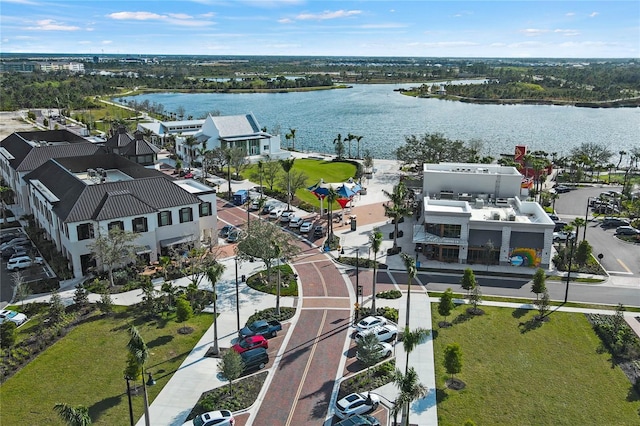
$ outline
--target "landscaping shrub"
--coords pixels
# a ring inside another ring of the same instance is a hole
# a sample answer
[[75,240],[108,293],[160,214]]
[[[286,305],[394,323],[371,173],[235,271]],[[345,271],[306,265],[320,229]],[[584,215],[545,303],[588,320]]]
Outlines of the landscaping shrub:
[[[354,257],[343,256],[339,256],[338,262],[355,267],[358,262],[360,268],[373,268],[376,262],[375,260],[361,257],[358,258]],[[377,261],[377,269],[387,269],[388,265]]]
[[359,392],[365,392],[379,387],[391,382],[393,378],[395,370],[395,359],[392,359],[371,369],[371,375],[365,370],[343,381],[340,386],[338,397],[337,399],[341,399],[350,393]]
[[178,322],[183,322],[189,320],[193,315],[193,310],[190,304],[187,300],[180,296],[176,301],[176,316]]
[[397,290],[393,289],[395,290],[391,290],[380,292],[379,291],[376,295],[377,298],[386,299],[397,299],[401,297],[402,295],[401,291]]
[[287,307],[280,307],[280,316],[276,315],[276,311],[275,308],[269,308],[255,313],[248,318],[247,324],[250,324],[258,320],[272,320],[285,321],[291,319],[295,314],[295,308]]

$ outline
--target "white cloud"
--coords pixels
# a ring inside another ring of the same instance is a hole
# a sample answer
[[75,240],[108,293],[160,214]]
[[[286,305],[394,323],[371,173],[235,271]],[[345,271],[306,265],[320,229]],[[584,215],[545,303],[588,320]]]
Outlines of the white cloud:
[[445,47],[446,48],[457,47],[474,46],[478,46],[479,44],[474,42],[464,41],[444,41],[442,42],[414,42],[407,44],[410,46],[437,48]]
[[570,29],[556,29],[555,28],[554,33],[558,33],[563,35],[566,36],[576,36],[580,35],[580,32],[578,30]]
[[181,13],[175,14],[170,13],[166,15],[168,16],[176,19],[192,19],[193,17],[189,15]]
[[358,26],[358,28],[367,29],[386,29],[405,28],[409,25],[406,24],[396,23],[382,23],[378,24],[366,24]]
[[592,18],[597,16],[598,14],[599,16],[599,12],[593,12],[588,16]]
[[575,16],[575,13],[573,12],[569,12],[565,14],[565,16],[570,17]]
[[28,30],[54,31],[76,31],[80,30],[80,27],[62,24],[50,19],[40,20],[36,22],[36,26],[31,26],[25,28]]
[[336,11],[325,11],[321,13],[314,14],[310,13],[303,13],[296,16],[296,19],[301,20],[315,20],[322,21],[320,20],[338,19],[361,14],[363,12],[359,10],[351,10],[347,11],[343,10],[338,10]]
[[215,16],[216,14],[213,12],[209,12],[207,13],[201,14],[198,16],[205,18],[211,18]]
[[41,5],[41,3],[29,0],[3,0],[3,2],[10,3],[28,5]]
[[142,21],[149,20],[160,20],[165,18],[165,16],[150,12],[130,12],[124,11],[122,12],[118,12],[112,13],[107,16],[113,19],[120,20],[138,20]]
[[294,21],[288,18],[283,18],[276,21],[282,24],[289,24],[294,22]]
[[545,33],[549,32],[549,30],[543,29],[538,29],[528,28],[530,29],[526,29],[520,30],[520,32],[527,36],[538,36]]
[[100,43],[103,45],[109,45],[113,43],[112,40],[104,40]]

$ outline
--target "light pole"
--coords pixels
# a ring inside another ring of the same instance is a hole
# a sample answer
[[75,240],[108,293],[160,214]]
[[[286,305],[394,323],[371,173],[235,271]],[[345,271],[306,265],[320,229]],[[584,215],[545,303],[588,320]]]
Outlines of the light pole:
[[568,300],[568,295],[570,278],[572,263],[573,253],[575,244],[574,243],[573,239],[569,239],[570,249],[568,264],[568,269],[567,273],[566,286],[565,293],[564,304],[566,304]]
[[590,200],[596,197],[588,197],[587,200],[585,216],[585,221],[583,235],[583,241],[586,240],[586,232],[588,221],[588,216],[590,204]]
[[237,329],[240,330],[240,324],[239,303],[239,293],[238,272],[238,260],[236,255],[235,260],[235,278],[236,300],[236,309],[237,325]]
[[129,376],[125,375],[124,378],[126,382],[127,386],[127,392],[129,408],[130,426],[135,426],[131,395],[130,380],[131,380]]

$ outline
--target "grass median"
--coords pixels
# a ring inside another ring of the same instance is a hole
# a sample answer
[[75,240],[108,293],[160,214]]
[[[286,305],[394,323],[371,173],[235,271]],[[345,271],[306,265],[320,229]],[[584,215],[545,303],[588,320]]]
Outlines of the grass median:
[[[437,314],[437,304],[432,304],[434,331],[434,346],[439,425],[461,425],[469,418],[479,425],[572,425],[581,424],[638,425],[639,399],[628,379],[618,367],[612,368],[610,354],[600,352],[601,344],[584,315],[558,312],[552,313],[548,322],[540,324],[533,320],[537,311],[482,306],[486,315],[471,317],[464,315],[466,306],[457,307],[447,320],[454,323],[452,327],[441,329],[436,325],[444,319]],[[444,382],[449,376],[442,365],[444,348],[453,341],[461,345],[463,357],[462,372],[456,376],[467,384],[461,392],[447,389]]]
[[[53,410],[55,404],[61,402],[74,406],[81,405],[87,406],[94,425],[129,425],[128,403],[124,375],[129,337],[128,328],[133,323],[149,347],[149,357],[146,367],[156,381],[156,385],[148,387],[149,401],[153,401],[212,323],[214,317],[209,314],[200,314],[185,322],[177,322],[174,314],[166,318],[147,320],[134,308],[116,307],[115,315],[107,317],[96,315],[76,327],[4,383],[1,388],[2,404],[0,424],[43,424],[54,425],[63,424]],[[139,419],[144,412],[142,390],[133,397],[134,418]],[[178,330],[183,327],[190,327],[194,330],[188,334],[181,334]]]

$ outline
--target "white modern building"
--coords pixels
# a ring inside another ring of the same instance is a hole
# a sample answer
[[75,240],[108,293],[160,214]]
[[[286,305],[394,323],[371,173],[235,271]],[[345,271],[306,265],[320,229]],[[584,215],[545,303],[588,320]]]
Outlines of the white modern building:
[[522,176],[515,168],[496,165],[457,163],[424,164],[422,216],[421,223],[414,226],[413,241],[426,257],[437,261],[470,264],[476,263],[548,268],[551,261],[554,223],[537,202],[519,200]]
[[192,120],[173,122],[140,123],[137,128],[142,131],[149,130],[156,139],[165,139],[170,135],[175,136],[176,152],[185,162],[187,166],[196,163],[202,163],[201,151],[219,148],[241,148],[245,153],[251,163],[266,158],[272,160],[290,158],[290,152],[281,149],[281,142],[280,135],[272,135],[264,131],[253,114],[249,114],[229,116],[215,116],[209,115],[203,120]]
[[214,189],[193,180],[176,180],[158,171],[144,167],[116,154],[106,154],[80,157],[51,159],[23,177],[28,193],[28,200],[37,223],[67,259],[75,277],[82,277],[95,265],[89,248],[98,235],[106,235],[110,229],[117,228],[135,233],[139,236],[134,242],[138,249],[137,255],[147,262],[154,261],[174,247],[196,247],[214,241],[217,224],[216,197]]

